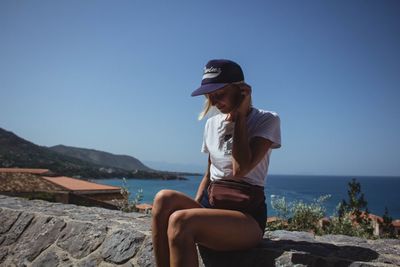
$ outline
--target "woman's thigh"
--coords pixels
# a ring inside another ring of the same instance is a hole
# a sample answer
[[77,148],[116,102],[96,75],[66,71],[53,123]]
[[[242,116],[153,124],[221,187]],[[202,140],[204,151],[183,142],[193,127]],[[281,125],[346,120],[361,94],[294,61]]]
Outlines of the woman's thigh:
[[153,205],[153,209],[161,209],[165,211],[169,210],[172,211],[183,209],[197,208],[201,208],[202,206],[197,202],[193,199],[186,195],[178,191],[165,189],[158,192],[155,197]]
[[196,243],[212,249],[222,251],[248,249],[257,245],[262,239],[263,234],[258,224],[254,218],[247,214],[237,211],[220,209],[198,208],[191,208],[193,209],[179,210],[172,214],[172,221],[177,221],[182,220],[178,224],[193,235]]

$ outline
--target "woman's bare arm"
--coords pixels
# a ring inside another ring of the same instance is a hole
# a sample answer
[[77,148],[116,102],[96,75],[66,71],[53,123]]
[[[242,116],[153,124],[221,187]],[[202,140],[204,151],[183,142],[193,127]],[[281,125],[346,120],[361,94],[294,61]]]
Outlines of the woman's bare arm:
[[200,202],[203,195],[203,190],[207,188],[210,182],[210,167],[211,163],[210,156],[209,154],[208,161],[208,165],[205,174],[200,183],[198,189],[195,199],[198,202]]
[[[247,152],[241,153],[240,147],[235,149],[235,144],[233,147],[232,163],[233,165],[233,174],[234,178],[239,178],[245,176],[249,172],[261,161],[272,145],[271,141],[262,137],[253,137],[250,142],[242,140],[243,142],[242,146],[247,146],[246,151]],[[240,137],[235,134],[236,139],[240,139]],[[242,142],[238,141],[238,143],[242,143]],[[247,135],[246,138],[247,141]]]
[[249,141],[248,137],[247,120],[246,116],[250,109],[251,97],[249,88],[245,88],[241,91],[244,97],[239,107],[233,114],[233,118],[235,122],[232,153],[233,178],[240,178],[244,176],[254,168],[262,159],[271,147],[272,143],[270,140],[260,137],[254,137]]

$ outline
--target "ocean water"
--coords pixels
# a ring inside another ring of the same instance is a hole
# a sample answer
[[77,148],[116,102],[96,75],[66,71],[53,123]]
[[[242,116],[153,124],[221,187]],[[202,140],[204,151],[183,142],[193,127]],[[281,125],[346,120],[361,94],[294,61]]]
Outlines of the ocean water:
[[[368,204],[368,208],[371,213],[382,216],[386,205],[390,216],[394,219],[400,219],[400,177],[369,177],[347,176],[309,176],[287,175],[268,175],[265,188],[266,201],[268,209],[268,216],[272,216],[276,214],[271,205],[271,196],[276,196],[285,197],[286,202],[297,201],[302,201],[308,203],[322,195],[330,194],[332,196],[324,203],[327,210],[326,215],[333,215],[339,202],[343,199],[347,200],[348,183],[354,178],[361,184],[361,189]],[[184,193],[191,197],[195,196],[197,189],[202,177],[198,176],[187,176],[188,180],[150,180],[130,179],[126,181],[132,198],[139,189],[143,189],[143,203],[152,203],[155,194],[162,189],[170,189],[179,191]],[[101,179],[94,182],[117,186],[123,186],[122,179]]]

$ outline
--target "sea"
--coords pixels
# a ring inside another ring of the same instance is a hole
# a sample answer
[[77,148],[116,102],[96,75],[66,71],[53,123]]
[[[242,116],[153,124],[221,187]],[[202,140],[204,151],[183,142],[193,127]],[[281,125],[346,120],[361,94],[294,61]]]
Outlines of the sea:
[[[327,176],[305,175],[268,175],[266,181],[265,190],[266,202],[268,209],[268,216],[272,216],[276,215],[276,211],[272,208],[271,201],[272,198],[285,198],[286,203],[301,201],[305,203],[311,203],[316,199],[323,195],[330,195],[323,205],[326,209],[326,216],[330,216],[335,215],[337,206],[342,199],[348,200],[348,183],[354,178],[359,182],[370,213],[380,216],[384,214],[386,206],[392,219],[400,219],[400,177],[383,177],[361,176]],[[130,198],[134,198],[138,190],[142,190],[143,199],[140,203],[152,203],[155,195],[159,190],[166,189],[170,189],[180,191],[193,198],[195,195],[202,176],[185,176],[188,180],[163,180],[141,179],[127,179],[127,187],[131,194]],[[125,186],[122,179],[97,179],[93,182],[116,186]]]

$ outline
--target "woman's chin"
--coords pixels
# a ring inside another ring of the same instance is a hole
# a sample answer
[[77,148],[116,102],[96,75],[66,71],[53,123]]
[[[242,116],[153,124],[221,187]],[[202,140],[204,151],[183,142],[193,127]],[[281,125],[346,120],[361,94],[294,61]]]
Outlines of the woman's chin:
[[221,107],[217,108],[220,112],[226,114],[230,112],[229,108],[225,106],[223,106]]

